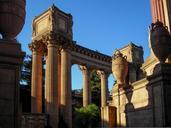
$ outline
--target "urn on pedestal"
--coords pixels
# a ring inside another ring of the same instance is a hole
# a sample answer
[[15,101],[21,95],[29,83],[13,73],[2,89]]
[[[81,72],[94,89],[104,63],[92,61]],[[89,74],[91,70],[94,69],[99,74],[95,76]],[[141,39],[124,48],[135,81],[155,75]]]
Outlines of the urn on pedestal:
[[26,1],[24,0],[0,0],[0,34],[2,35],[3,39],[13,39],[18,35],[22,28],[24,24],[25,20],[25,9]]
[[171,37],[166,26],[164,26],[162,22],[157,21],[156,23],[152,23],[150,33],[150,40],[152,51],[153,49],[154,54],[161,63],[165,63],[165,61],[167,58],[171,53]]
[[124,55],[118,50],[116,50],[116,51],[112,57],[112,71],[113,75],[116,79],[117,83],[120,87],[124,85],[125,84],[125,80],[128,72],[128,63],[126,59],[128,58],[126,56],[122,56]]

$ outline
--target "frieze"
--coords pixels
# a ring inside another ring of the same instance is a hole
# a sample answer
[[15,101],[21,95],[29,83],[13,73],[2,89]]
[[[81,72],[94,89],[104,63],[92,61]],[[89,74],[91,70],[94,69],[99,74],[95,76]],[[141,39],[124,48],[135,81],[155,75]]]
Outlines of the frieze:
[[103,61],[111,63],[112,58],[110,57],[112,56],[108,56],[103,54],[96,51],[91,50],[87,48],[81,46],[75,43],[72,43],[72,47],[71,50],[81,54],[83,54],[92,58],[93,58]]
[[68,49],[72,51],[74,51],[81,54],[88,56],[92,58],[97,59],[102,61],[111,63],[111,56],[108,56],[99,52],[83,47],[77,44],[76,43],[76,42],[71,40],[58,32],[59,33],[56,33],[52,31],[51,31],[47,33],[46,34],[41,36],[39,39],[39,41],[44,42],[42,43],[46,45],[47,47],[48,43],[52,43],[51,44],[53,43],[57,45],[58,45],[59,48],[64,49]]

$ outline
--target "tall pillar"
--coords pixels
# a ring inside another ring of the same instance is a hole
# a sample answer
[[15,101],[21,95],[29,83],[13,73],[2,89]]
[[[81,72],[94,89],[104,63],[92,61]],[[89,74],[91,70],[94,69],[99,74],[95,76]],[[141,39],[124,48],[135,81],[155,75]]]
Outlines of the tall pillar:
[[42,56],[44,49],[42,42],[34,42],[29,46],[32,51],[32,73],[31,90],[31,112],[34,113],[42,113]]
[[60,115],[61,113],[61,120],[62,118],[65,124],[66,124],[68,128],[72,128],[72,97],[71,80],[71,63],[69,50],[65,49],[62,49],[61,52],[61,96],[60,111],[61,109]]
[[108,90],[108,74],[107,74],[103,71],[99,71],[96,73],[98,73],[101,79],[101,107],[105,107],[107,104]]
[[150,0],[151,5],[152,17],[152,22],[154,23],[158,20],[167,26],[169,31],[170,31],[171,27],[170,29],[171,17],[171,8],[170,4],[171,6],[171,1],[169,0]]
[[90,70],[85,66],[80,66],[80,68],[83,74],[83,105],[84,107],[90,104],[91,102],[91,96],[90,81]]
[[45,104],[46,114],[50,115],[49,116],[49,122],[51,126],[51,127],[56,128],[58,127],[58,65],[58,47],[56,43],[52,39],[50,42],[49,40],[47,45],[48,53],[46,59],[46,68],[45,89],[45,98],[46,106]]

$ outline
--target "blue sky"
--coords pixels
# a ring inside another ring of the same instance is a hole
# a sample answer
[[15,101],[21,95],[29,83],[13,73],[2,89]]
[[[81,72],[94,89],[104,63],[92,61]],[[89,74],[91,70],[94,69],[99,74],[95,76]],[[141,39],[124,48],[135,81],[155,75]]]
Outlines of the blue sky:
[[[47,9],[54,3],[57,7],[66,12],[72,14],[73,18],[73,37],[75,41],[79,44],[90,49],[97,50],[103,53],[111,56],[115,48],[120,48],[124,46],[131,41],[138,45],[143,46],[144,50],[144,59],[149,55],[148,42],[148,27],[151,23],[151,19],[150,2],[149,0],[33,0],[27,0],[26,13],[27,13],[26,18],[25,24],[22,31],[18,37],[18,39],[22,44],[22,49],[28,53],[26,54],[31,54],[28,48],[28,45],[31,41],[32,29],[31,24],[32,26],[32,21],[35,16],[37,16]],[[72,88],[82,88],[82,77],[81,72],[75,64],[72,68]],[[112,74],[109,79],[109,87],[110,89],[113,83],[113,79]]]

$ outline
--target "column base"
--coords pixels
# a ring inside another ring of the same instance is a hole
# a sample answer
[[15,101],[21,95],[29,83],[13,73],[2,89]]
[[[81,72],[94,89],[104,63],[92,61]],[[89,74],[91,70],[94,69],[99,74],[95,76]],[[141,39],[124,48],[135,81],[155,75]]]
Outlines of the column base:
[[116,107],[112,106],[104,106],[106,107],[101,107],[101,128],[107,127],[108,128],[112,128],[117,126],[117,121],[116,117],[117,119]]

